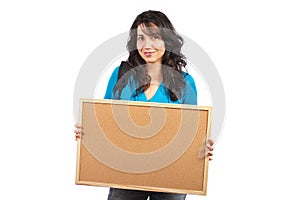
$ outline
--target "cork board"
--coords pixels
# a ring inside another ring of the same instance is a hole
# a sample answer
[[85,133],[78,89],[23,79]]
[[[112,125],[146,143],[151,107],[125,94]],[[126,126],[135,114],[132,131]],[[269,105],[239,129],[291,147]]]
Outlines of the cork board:
[[78,142],[76,184],[121,188],[128,189],[195,194],[206,195],[207,188],[208,160],[205,147],[210,134],[211,114],[212,107],[206,107],[187,105],[170,104],[109,100],[81,99],[80,118],[80,122],[83,127],[83,134]]

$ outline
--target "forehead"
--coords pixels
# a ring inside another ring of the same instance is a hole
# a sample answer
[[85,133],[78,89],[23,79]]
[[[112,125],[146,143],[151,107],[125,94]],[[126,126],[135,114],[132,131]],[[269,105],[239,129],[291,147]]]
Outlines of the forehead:
[[152,23],[148,23],[150,24],[145,25],[147,24],[142,24],[138,25],[137,32],[138,35],[141,34],[151,35],[156,34],[160,34],[160,32],[159,27],[158,27],[154,24]]

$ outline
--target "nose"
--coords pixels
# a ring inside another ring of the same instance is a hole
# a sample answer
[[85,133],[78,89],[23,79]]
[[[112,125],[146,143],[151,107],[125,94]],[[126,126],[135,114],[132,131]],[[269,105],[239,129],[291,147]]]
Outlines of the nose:
[[152,48],[152,43],[151,39],[147,38],[144,40],[144,48]]

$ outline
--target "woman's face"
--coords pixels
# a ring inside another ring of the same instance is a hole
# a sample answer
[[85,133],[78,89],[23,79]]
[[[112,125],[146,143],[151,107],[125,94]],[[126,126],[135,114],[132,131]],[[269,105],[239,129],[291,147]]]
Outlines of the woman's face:
[[[165,44],[158,32],[156,35],[155,33],[147,34],[142,31],[147,29],[146,28],[146,27],[142,25],[139,25],[137,31],[137,48],[140,55],[145,61],[146,63],[150,64],[161,64],[162,62],[162,58],[165,52]],[[158,28],[156,27],[150,27],[153,28]]]

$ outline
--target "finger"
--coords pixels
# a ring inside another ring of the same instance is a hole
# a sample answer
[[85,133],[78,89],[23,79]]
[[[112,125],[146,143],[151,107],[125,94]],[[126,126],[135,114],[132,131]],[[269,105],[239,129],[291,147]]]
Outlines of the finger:
[[208,144],[207,148],[209,151],[213,151],[214,149],[214,147],[213,146],[209,146]]
[[78,123],[76,123],[75,126],[77,128],[82,129],[83,127]]
[[213,156],[213,153],[212,152],[208,152],[207,155],[209,156]]
[[214,139],[213,141],[210,137],[208,140],[209,145],[212,146],[214,145]]
[[75,128],[74,133],[82,133],[82,129],[76,129]]
[[75,140],[78,141],[76,140],[80,139],[80,135],[78,134],[75,135]]
[[80,136],[81,134],[81,132],[77,132],[76,131],[75,136]]

